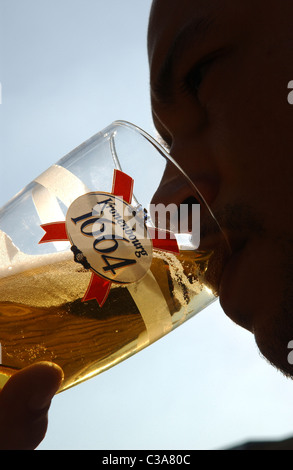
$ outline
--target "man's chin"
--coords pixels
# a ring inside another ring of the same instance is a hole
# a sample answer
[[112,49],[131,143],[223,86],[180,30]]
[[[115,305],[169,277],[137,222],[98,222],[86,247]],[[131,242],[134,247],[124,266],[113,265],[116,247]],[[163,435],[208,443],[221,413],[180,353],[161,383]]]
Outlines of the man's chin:
[[277,316],[267,311],[267,315],[257,315],[256,312],[248,314],[246,310],[242,308],[231,308],[231,305],[222,305],[225,314],[235,323],[239,326],[249,331],[254,335],[256,344],[262,357],[272,366],[279,371],[285,376],[289,378],[293,378],[293,318],[287,316],[285,312],[279,312]]
[[[278,329],[277,331],[272,326],[268,328],[255,329],[254,334],[256,343],[263,358],[272,366],[288,378],[293,378],[293,332],[290,327],[285,331]],[[291,342],[292,347],[289,346]]]

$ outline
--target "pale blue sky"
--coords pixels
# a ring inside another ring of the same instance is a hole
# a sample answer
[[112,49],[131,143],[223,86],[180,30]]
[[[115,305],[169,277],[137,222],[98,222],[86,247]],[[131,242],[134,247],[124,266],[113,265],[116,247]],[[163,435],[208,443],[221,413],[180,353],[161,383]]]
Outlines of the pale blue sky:
[[[261,438],[279,438],[293,434],[293,383],[284,378],[260,358],[251,335],[233,324],[216,303],[166,337],[130,359],[97,377],[55,397],[51,406],[48,434],[38,449],[211,449],[222,448],[246,439]],[[146,30],[151,0],[0,0],[0,81],[2,85],[2,103],[0,107],[0,153],[1,162],[0,185],[0,201],[1,205],[44,170],[82,142],[116,119],[125,119],[133,122],[153,133],[149,97],[146,46]]]

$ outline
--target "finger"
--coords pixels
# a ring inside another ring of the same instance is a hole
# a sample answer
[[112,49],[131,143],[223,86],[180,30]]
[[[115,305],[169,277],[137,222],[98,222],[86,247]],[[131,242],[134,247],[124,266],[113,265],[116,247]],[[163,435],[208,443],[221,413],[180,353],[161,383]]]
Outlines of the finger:
[[0,449],[23,450],[35,449],[43,439],[47,430],[48,420],[48,411],[53,397],[59,388],[63,378],[63,373],[61,368],[54,364],[46,362],[41,362],[23,369],[12,376],[6,384],[0,393]]

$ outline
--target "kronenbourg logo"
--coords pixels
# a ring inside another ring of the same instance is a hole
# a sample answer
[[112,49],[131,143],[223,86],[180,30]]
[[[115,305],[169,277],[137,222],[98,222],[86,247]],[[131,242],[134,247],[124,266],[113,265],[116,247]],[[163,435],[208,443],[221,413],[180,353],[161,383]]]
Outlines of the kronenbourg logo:
[[67,212],[65,221],[49,223],[40,226],[45,230],[45,234],[39,243],[43,243],[69,240],[75,261],[79,262],[92,272],[90,283],[82,301],[96,300],[101,307],[108,297],[112,283],[121,284],[133,283],[141,279],[150,268],[152,259],[153,249],[179,254],[179,247],[174,233],[146,226],[146,219],[144,210],[137,211],[131,204],[134,182],[131,177],[119,170],[114,170],[112,193],[100,192],[93,192],[82,195],[73,202]]

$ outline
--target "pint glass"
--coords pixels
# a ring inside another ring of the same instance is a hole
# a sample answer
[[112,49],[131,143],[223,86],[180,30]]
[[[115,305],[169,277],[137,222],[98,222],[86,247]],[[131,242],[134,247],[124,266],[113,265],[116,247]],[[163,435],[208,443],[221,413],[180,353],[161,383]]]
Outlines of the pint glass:
[[[115,365],[165,335],[210,304],[216,298],[222,260],[228,247],[215,220],[193,184],[159,143],[134,125],[123,121],[116,121],[71,152],[39,176],[3,207],[0,213],[0,387],[16,371],[35,362],[46,360],[60,365],[64,372],[62,391]],[[200,237],[200,218],[207,221],[216,237]]]

